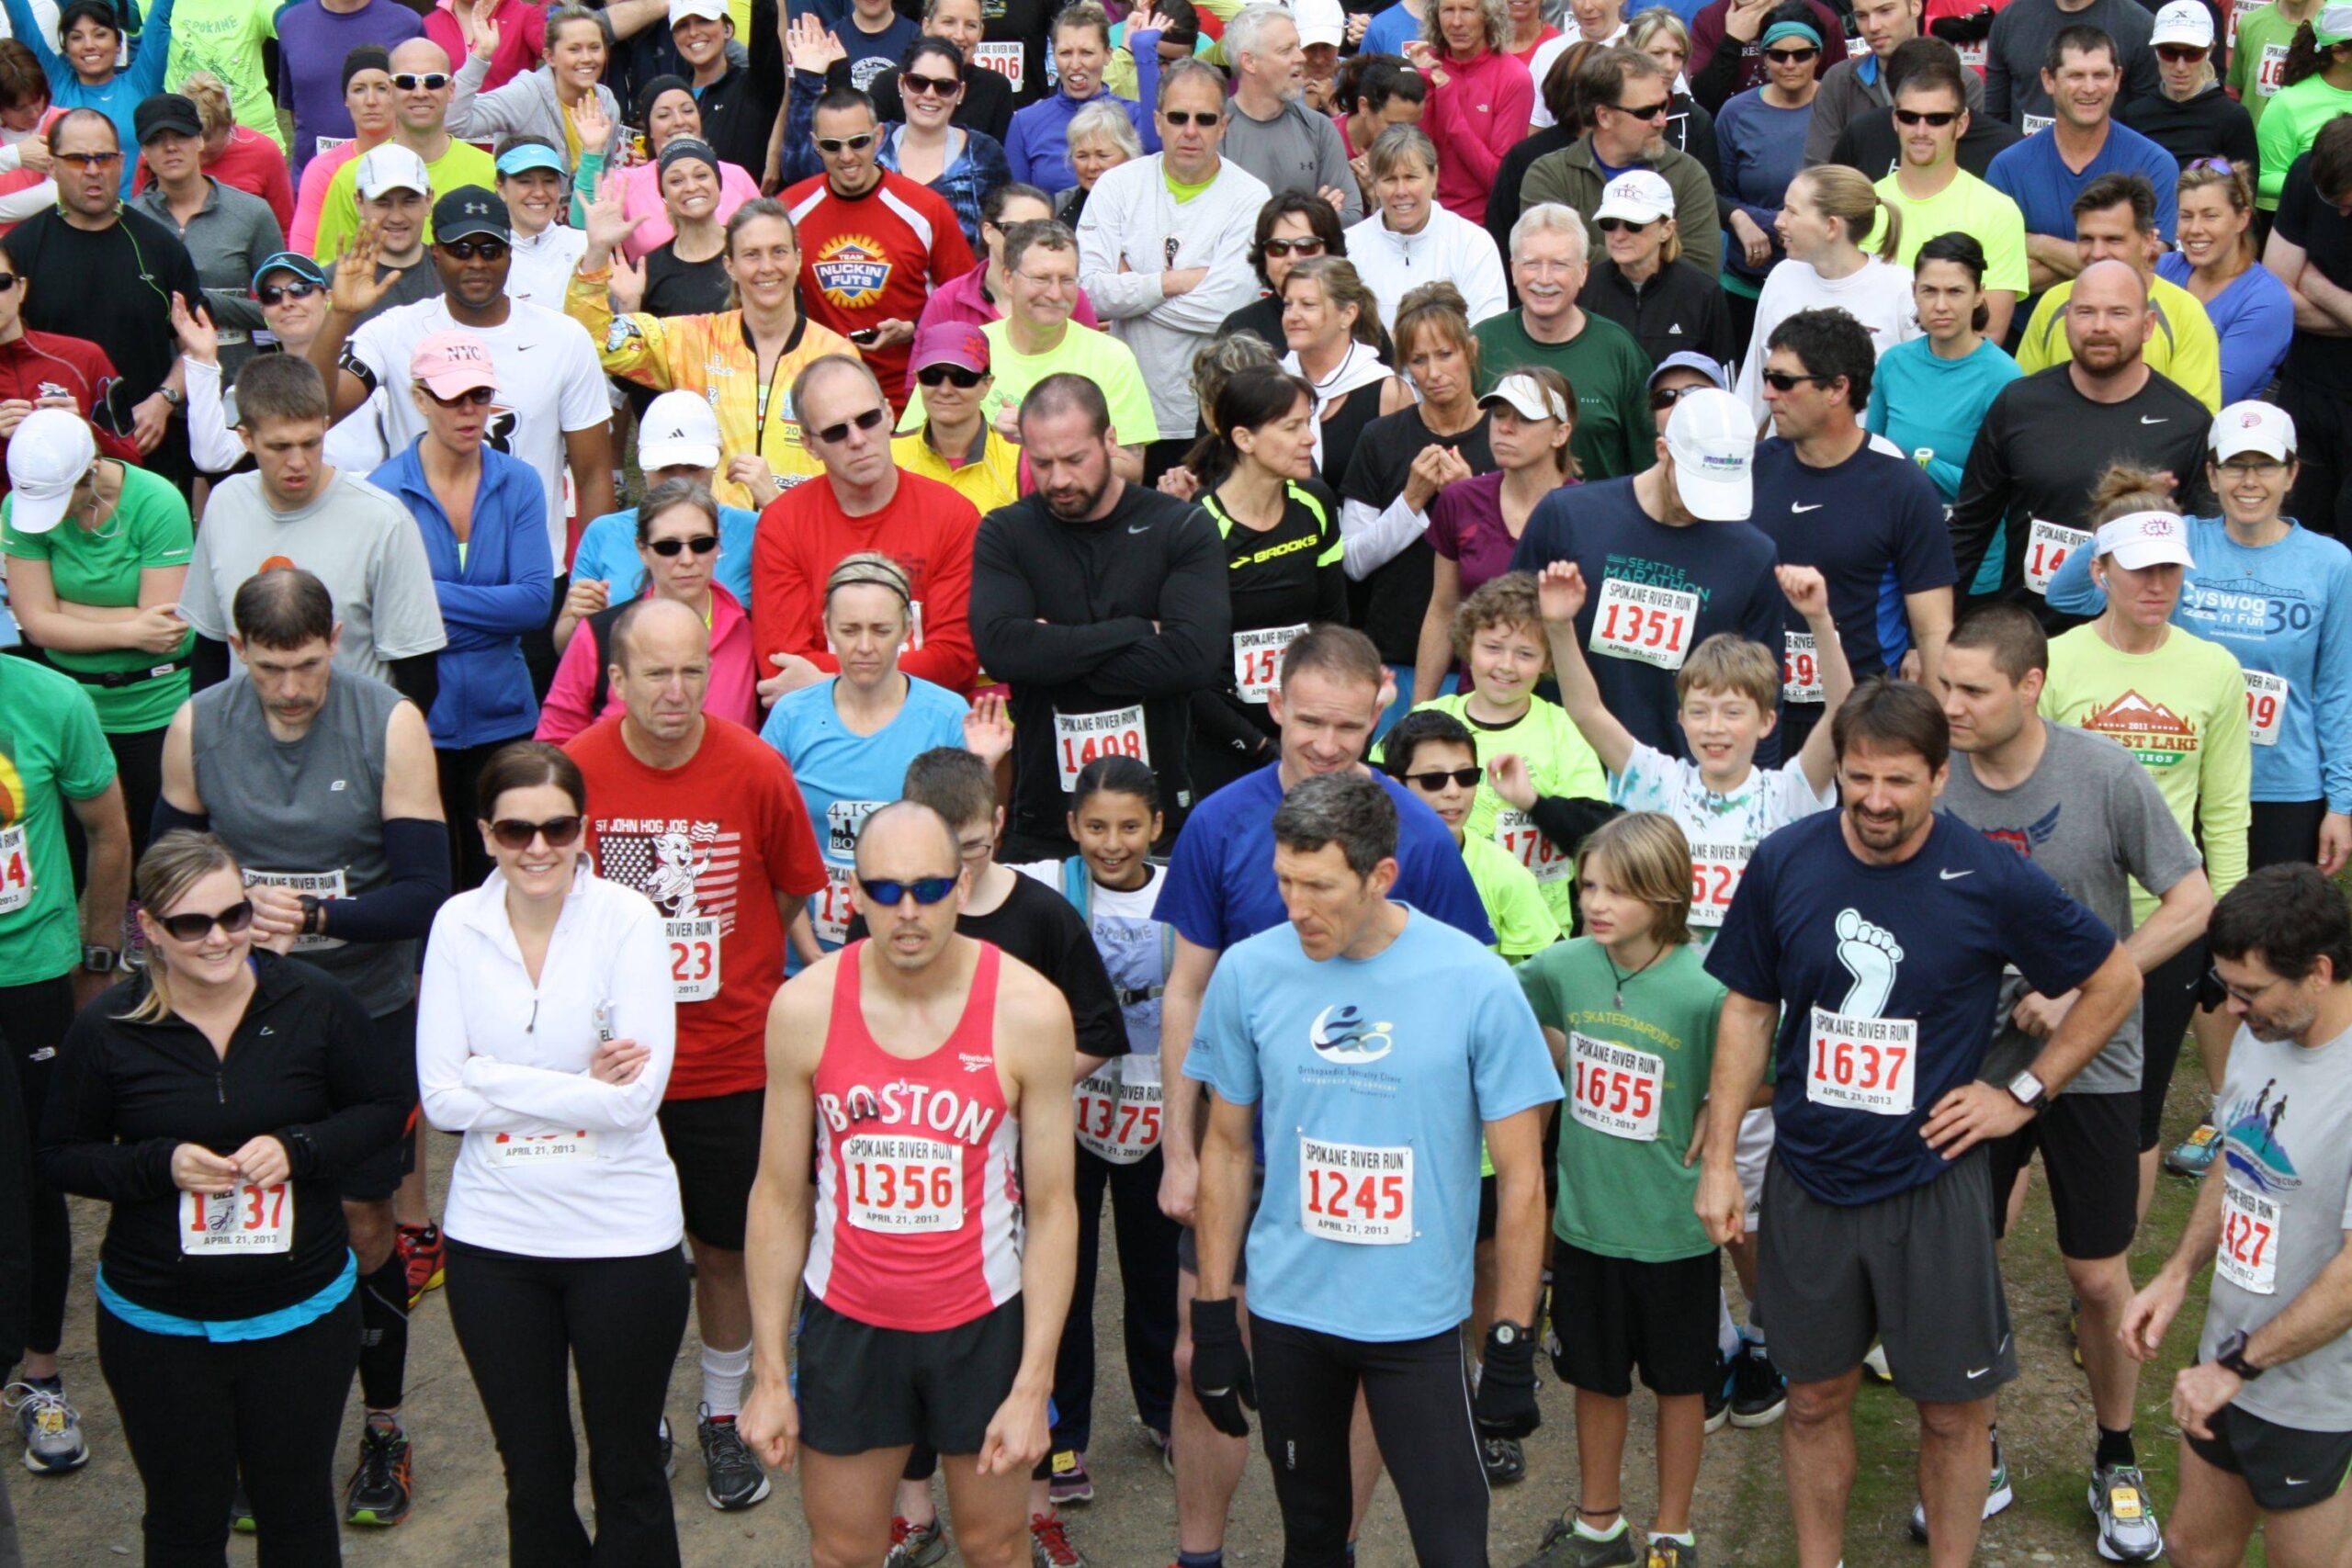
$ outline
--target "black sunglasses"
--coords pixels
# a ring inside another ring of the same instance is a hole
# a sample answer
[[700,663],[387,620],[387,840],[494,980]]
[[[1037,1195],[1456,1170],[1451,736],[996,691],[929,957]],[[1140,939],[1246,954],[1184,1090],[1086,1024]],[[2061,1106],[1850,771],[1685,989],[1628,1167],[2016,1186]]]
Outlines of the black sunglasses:
[[917,381],[925,388],[935,389],[946,382],[961,389],[974,389],[983,378],[985,373],[950,365],[939,364],[925,367],[916,373]]
[[1325,243],[1319,238],[1306,237],[1292,239],[1269,239],[1262,244],[1262,252],[1268,258],[1291,256],[1310,257],[1325,254]]
[[709,555],[718,547],[719,540],[715,535],[699,535],[682,539],[673,537],[650,541],[646,547],[664,558],[678,557],[682,550],[691,549],[696,557]]
[[1700,390],[1710,389],[1706,384],[1652,389],[1649,395],[1650,405],[1655,412],[1663,412],[1670,409],[1683,397]]
[[1408,773],[1404,776],[1408,783],[1425,792],[1434,793],[1444,788],[1449,782],[1465,788],[1474,787],[1483,779],[1484,766],[1475,765],[1453,770],[1440,770]]
[[281,285],[267,285],[254,291],[256,301],[266,307],[274,307],[288,299],[300,299],[308,298],[319,292],[319,286],[306,281],[299,281]]
[[908,94],[918,94],[945,96],[956,93],[962,85],[959,79],[940,78],[902,72],[899,80],[902,96]]
[[1612,217],[1596,220],[1596,226],[1604,233],[1613,233],[1621,231],[1641,232],[1659,220],[1656,220],[1641,222]]
[[1785,64],[1793,64],[1811,62],[1818,57],[1820,51],[1816,48],[1806,47],[1794,50],[1768,50],[1764,51],[1766,60]]
[[19,279],[18,276],[12,273],[0,272],[0,295],[14,290]]
[[1223,118],[1221,111],[1170,111],[1162,110],[1161,115],[1171,126],[1182,127],[1196,124],[1204,128],[1213,127],[1220,123]]
[[1666,118],[1671,107],[1671,99],[1662,99],[1649,105],[1637,107],[1621,104],[1607,106],[1614,111],[1637,119],[1654,121]]
[[960,878],[956,876],[932,876],[909,880],[859,878],[859,883],[867,899],[878,908],[896,908],[911,894],[918,906],[935,906],[950,895]]
[[247,898],[214,913],[187,912],[158,917],[157,923],[174,939],[185,943],[202,941],[217,924],[224,935],[235,936],[250,929],[254,912],[253,904]]
[[464,406],[484,407],[492,403],[495,396],[495,389],[492,388],[474,388],[449,398],[444,398],[425,386],[426,394],[444,409],[455,409]]
[[1838,378],[1808,374],[1800,374],[1776,370],[1767,370],[1761,373],[1761,379],[1774,389],[1782,392],[1791,391],[1800,385],[1810,382],[1826,387]]
[[1949,127],[1960,118],[1958,111],[1915,111],[1897,108],[1893,111],[1895,121],[1903,126],[1915,127],[1923,124],[1939,129]]
[[501,847],[516,852],[526,851],[537,838],[543,838],[549,848],[559,848],[569,846],[579,838],[584,819],[579,815],[566,815],[537,822],[516,819],[500,819],[491,824],[491,835]]
[[846,138],[813,137],[812,141],[820,152],[831,155],[838,155],[845,152],[862,152],[876,142],[877,132],[867,132]]
[[887,409],[876,406],[849,419],[817,430],[808,431],[808,434],[825,444],[837,444],[847,439],[853,425],[860,431],[870,432],[880,426],[887,417]]
[[2191,46],[2165,44],[2155,46],[2155,51],[2162,60],[2175,63],[2192,62],[2204,60],[2210,52],[2209,50]]
[[508,241],[495,238],[481,238],[441,242],[438,248],[453,258],[461,261],[481,260],[493,263],[506,256],[510,248]]
[[407,73],[391,74],[390,81],[396,90],[405,92],[415,91],[421,87],[424,90],[437,92],[448,85],[452,79],[450,74],[437,72],[422,73]]

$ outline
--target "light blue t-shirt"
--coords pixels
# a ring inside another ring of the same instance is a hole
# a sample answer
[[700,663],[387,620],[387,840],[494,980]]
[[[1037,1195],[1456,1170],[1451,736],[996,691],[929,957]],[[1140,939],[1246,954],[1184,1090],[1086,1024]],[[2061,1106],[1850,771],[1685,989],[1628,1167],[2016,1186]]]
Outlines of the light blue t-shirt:
[[[642,594],[648,576],[636,545],[637,508],[632,507],[600,516],[584,528],[569,573],[573,580],[593,579],[609,582],[608,603],[618,605]],[[718,534],[720,544],[713,579],[730,592],[748,611],[752,600],[752,573],[757,514],[746,509],[721,504]]]
[[1287,923],[1227,949],[1214,973],[1183,1070],[1230,1103],[1258,1105],[1266,1140],[1264,1198],[1248,1235],[1250,1310],[1283,1325],[1389,1344],[1455,1332],[1469,1313],[1484,1123],[1561,1100],[1562,1087],[1532,1011],[1509,965],[1468,935],[1408,908],[1406,928],[1391,944],[1369,959],[1309,960]]
[[[2331,811],[2352,811],[2352,550],[2332,538],[2294,525],[2284,538],[2261,548],[2235,543],[2221,518],[2188,518],[2188,526],[2195,567],[2186,573],[2172,624],[2230,649],[2245,671],[2262,671],[2286,682],[2275,727],[2266,726],[2259,691],[2250,716],[2253,765],[2251,798],[2267,802],[2305,802],[2324,795]],[[2106,608],[2106,595],[2091,580],[2088,550],[2071,551],[2047,587],[2050,607],[2062,613],[2094,617]],[[2261,743],[2264,732],[2276,733],[2275,742]]]
[[[776,702],[761,731],[761,738],[786,759],[800,789],[827,873],[827,886],[807,906],[820,943],[827,952],[839,948],[852,914],[849,894],[857,829],[869,812],[900,797],[903,776],[913,757],[933,748],[963,746],[962,721],[969,707],[962,697],[920,678],[908,677],[908,694],[897,718],[871,736],[857,736],[842,723],[833,699],[838,675],[785,694]],[[787,973],[797,973],[799,964],[787,951]]]

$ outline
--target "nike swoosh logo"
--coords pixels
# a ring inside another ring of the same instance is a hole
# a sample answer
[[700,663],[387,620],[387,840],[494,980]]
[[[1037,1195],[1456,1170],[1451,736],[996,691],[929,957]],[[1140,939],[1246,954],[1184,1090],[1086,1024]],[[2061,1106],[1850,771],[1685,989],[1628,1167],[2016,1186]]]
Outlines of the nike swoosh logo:
[[1946,869],[1939,871],[1939,880],[1947,881],[1958,879],[1968,875],[1974,874],[1973,869],[1958,871]]
[[1798,503],[1792,502],[1791,508],[1792,513],[1802,513],[1819,509],[1824,503]]
[[1131,535],[1137,535],[1146,533],[1149,531],[1149,525],[1131,525],[1127,527],[1126,532]]
[[1993,1369],[1989,1366],[1984,1368],[1969,1371],[1965,1375],[1972,1381],[1986,1375]]
[[2168,417],[2153,417],[2144,415],[2140,417],[2140,423],[2143,425],[2160,424],[2165,423],[2169,423]]
[[2296,1478],[2281,1476],[2281,1480],[2284,1484],[2291,1486],[2298,1486],[2309,1484],[2309,1478]]

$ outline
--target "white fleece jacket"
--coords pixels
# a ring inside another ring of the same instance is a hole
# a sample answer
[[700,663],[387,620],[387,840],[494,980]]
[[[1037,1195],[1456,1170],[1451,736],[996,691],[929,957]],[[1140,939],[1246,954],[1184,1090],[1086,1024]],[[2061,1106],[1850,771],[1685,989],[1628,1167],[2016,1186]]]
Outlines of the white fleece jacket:
[[1473,325],[1509,308],[1503,267],[1494,241],[1485,229],[1432,202],[1430,218],[1418,233],[1405,236],[1388,228],[1385,213],[1377,213],[1346,229],[1347,258],[1378,300],[1384,325],[1393,329],[1403,296],[1414,288],[1441,279],[1453,282],[1464,297]]

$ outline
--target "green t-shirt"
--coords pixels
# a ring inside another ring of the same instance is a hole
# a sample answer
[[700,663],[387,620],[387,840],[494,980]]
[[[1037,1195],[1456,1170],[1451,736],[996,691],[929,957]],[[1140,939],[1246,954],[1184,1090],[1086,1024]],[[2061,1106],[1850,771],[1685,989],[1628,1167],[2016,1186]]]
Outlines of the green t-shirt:
[[1492,950],[1515,964],[1560,942],[1565,932],[1531,872],[1493,840],[1465,835],[1462,844],[1464,864],[1498,940]]
[[1635,1261],[1662,1262],[1705,1255],[1713,1246],[1693,1209],[1701,1170],[1683,1162],[1708,1090],[1724,987],[1707,973],[1696,949],[1685,944],[1619,984],[1606,953],[1594,939],[1577,937],[1520,964],[1516,976],[1541,1024],[1568,1038],[1568,1066],[1563,1078],[1570,1098],[1561,1113],[1555,1235],[1587,1251]]
[[[1962,168],[1939,194],[1922,200],[1904,195],[1895,174],[1887,175],[1873,186],[1882,197],[1901,213],[1901,232],[1894,262],[1912,268],[1917,252],[1928,240],[1946,233],[1963,232],[1978,238],[1987,257],[1984,286],[1986,289],[2012,291],[2021,298],[2030,291],[2023,214],[2014,199]],[[1885,221],[1882,214],[1862,248],[1874,252]]]
[[81,962],[81,938],[72,866],[62,824],[67,800],[87,800],[104,792],[115,781],[117,766],[85,689],[72,678],[26,659],[0,659],[0,987],[26,986],[64,976]]
[[2237,23],[2235,41],[2231,47],[2226,85],[2246,110],[2257,131],[2270,98],[2277,94],[2289,48],[2300,25],[2288,19],[2273,3],[2244,15]]
[[1587,312],[1585,329],[1566,344],[1537,344],[1527,333],[1518,311],[1508,311],[1478,322],[1472,330],[1480,345],[1481,393],[1490,389],[1502,376],[1527,366],[1545,366],[1566,376],[1577,395],[1578,409],[1570,447],[1587,481],[1628,476],[1647,469],[1655,461],[1656,432],[1645,389],[1652,362],[1633,336],[1618,323]]
[[276,105],[264,67],[264,43],[276,38],[275,17],[287,0],[175,0],[171,17],[170,55],[165,73],[166,91],[179,92],[188,76],[199,71],[212,73],[227,89],[238,123],[269,137],[283,152],[286,141],[277,121]]
[[[322,265],[330,266],[359,224],[355,181],[359,159],[354,157],[335,171],[322,202],[312,255]],[[491,155],[468,142],[452,137],[440,158],[427,164],[429,183],[435,197],[469,184],[495,189],[497,175]],[[429,219],[423,238],[429,244],[433,238]]]
[[[1144,445],[1160,438],[1148,387],[1132,349],[1105,332],[1070,321],[1058,346],[1045,355],[1026,355],[1013,350],[1004,321],[986,322],[981,330],[989,345],[989,368],[993,382],[982,403],[983,418],[993,426],[1003,408],[1017,407],[1035,385],[1049,375],[1069,372],[1091,379],[1105,395],[1114,437],[1123,446]],[[901,432],[920,431],[924,422],[922,393],[910,376],[909,403],[897,429]]]
[[[99,608],[136,607],[143,570],[187,566],[192,556],[192,527],[187,504],[171,482],[147,470],[123,465],[124,486],[117,507],[98,530],[87,530],[69,519],[45,534],[24,536],[13,527],[13,497],[0,501],[0,545],[9,558],[46,562],[55,594],[61,602]],[[164,728],[190,694],[190,671],[183,667],[167,675],[116,688],[86,687],[105,732],[119,735]],[[47,657],[62,671],[94,673],[147,671],[188,656],[195,639],[192,630],[170,655],[158,655],[132,648],[96,652],[52,651]]]
[[2260,166],[2257,206],[2266,210],[2277,209],[2286,175],[2296,158],[2311,148],[2320,130],[2339,116],[2352,112],[2352,93],[2333,87],[2320,72],[2291,86],[2283,88],[2270,98],[2256,130]]

